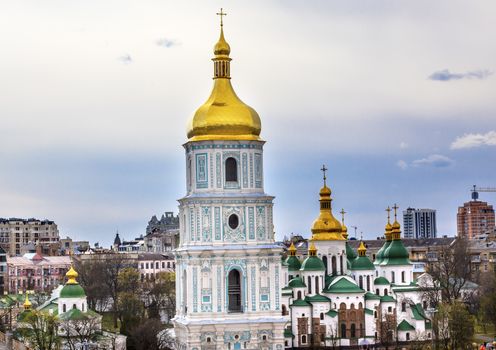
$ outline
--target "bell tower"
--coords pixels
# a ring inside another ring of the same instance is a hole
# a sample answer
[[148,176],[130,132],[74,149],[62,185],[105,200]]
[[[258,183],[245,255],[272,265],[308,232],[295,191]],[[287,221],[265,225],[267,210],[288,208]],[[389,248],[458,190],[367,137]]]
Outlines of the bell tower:
[[267,349],[282,350],[284,346],[283,328],[286,321],[282,315],[281,300],[282,275],[280,254],[281,250],[274,242],[274,233],[272,215],[273,197],[265,193],[263,177],[263,148],[265,141],[260,139],[261,123],[258,113],[239,99],[231,85],[230,58],[231,49],[224,36],[223,18],[226,14],[221,10],[220,38],[214,47],[214,65],[213,88],[209,98],[197,110],[188,124],[187,133],[188,141],[184,144],[186,163],[186,195],[179,200],[180,222],[180,242],[176,252],[176,315],[173,319],[178,349],[198,350],[203,349]]

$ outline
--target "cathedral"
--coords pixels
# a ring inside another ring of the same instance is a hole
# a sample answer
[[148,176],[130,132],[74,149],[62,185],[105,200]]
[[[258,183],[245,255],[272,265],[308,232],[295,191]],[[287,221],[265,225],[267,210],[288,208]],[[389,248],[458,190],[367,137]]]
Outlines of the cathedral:
[[378,343],[386,338],[404,340],[431,338],[431,324],[417,282],[413,280],[412,264],[401,240],[400,226],[396,219],[392,225],[388,222],[385,229],[386,242],[373,262],[368,259],[363,242],[356,253],[348,244],[346,226],[332,215],[331,190],[326,184],[324,167],[324,185],[320,191],[320,214],[313,224],[307,258],[297,257],[295,246],[291,246],[284,260],[281,246],[275,243],[272,213],[274,197],[264,192],[263,146],[265,142],[260,138],[261,120],[256,111],[239,99],[231,85],[230,63],[230,47],[224,36],[221,10],[220,38],[214,47],[213,67],[213,89],[207,101],[197,109],[187,127],[187,141],[184,145],[186,173],[186,195],[179,200],[180,240],[176,252],[176,314],[173,320],[177,348],[182,350],[237,349],[278,350],[303,347],[359,345]]

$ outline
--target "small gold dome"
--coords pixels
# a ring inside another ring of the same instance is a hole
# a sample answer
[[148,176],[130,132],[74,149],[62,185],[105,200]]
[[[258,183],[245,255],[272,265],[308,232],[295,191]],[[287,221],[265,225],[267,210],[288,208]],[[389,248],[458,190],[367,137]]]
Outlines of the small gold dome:
[[261,126],[261,121],[257,112],[252,108],[243,102],[236,94],[231,84],[230,77],[230,47],[224,37],[223,28],[221,27],[220,37],[214,48],[214,85],[210,96],[204,104],[198,108],[193,117],[190,121],[187,128],[187,136],[190,141],[217,140],[260,140]]
[[367,248],[366,250],[366,248],[363,242],[364,241],[361,241],[358,249],[357,249],[359,256],[365,256]]
[[320,213],[318,218],[314,222],[311,229],[312,233],[312,240],[343,240],[345,239],[342,234],[342,226],[338,220],[333,216],[332,212],[331,201],[331,190],[324,184],[319,193],[321,198],[319,199],[320,205]]
[[29,299],[27,290],[26,292],[25,301],[23,305],[24,309],[27,310],[31,309],[32,305],[32,304]]
[[292,242],[288,250],[290,255],[291,256],[295,256],[297,251],[296,247],[294,246],[293,242]]
[[67,273],[66,272],[66,276],[68,279],[67,284],[78,284],[78,281],[77,283],[76,279],[78,276],[78,274],[71,265],[71,266]]

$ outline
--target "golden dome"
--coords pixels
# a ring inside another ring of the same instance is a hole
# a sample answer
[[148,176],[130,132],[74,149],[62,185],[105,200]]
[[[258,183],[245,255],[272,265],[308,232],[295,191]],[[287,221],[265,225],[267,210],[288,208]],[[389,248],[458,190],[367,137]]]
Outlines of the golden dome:
[[76,279],[78,276],[78,274],[71,265],[71,266],[67,273],[66,272],[66,276],[68,279],[67,284],[78,284],[78,281],[77,283]]
[[361,256],[365,256],[366,252],[366,248],[363,242],[364,241],[361,241],[359,246],[357,250],[358,251],[358,255]]
[[29,299],[27,290],[26,293],[26,295],[24,304],[23,305],[24,309],[27,310],[31,309],[32,304]]
[[261,121],[259,116],[255,110],[241,101],[235,92],[231,84],[230,77],[230,47],[224,37],[223,28],[221,24],[220,37],[214,48],[214,85],[210,96],[204,104],[198,108],[193,117],[190,121],[187,128],[187,136],[190,141],[215,140],[260,140],[261,126]]
[[314,243],[312,241],[311,244],[310,244],[308,252],[309,252],[309,256],[316,256],[317,252],[317,250]]
[[342,234],[342,226],[338,220],[333,216],[332,212],[331,201],[331,191],[324,182],[324,185],[320,191],[320,200],[319,198],[320,206],[320,213],[318,218],[314,222],[311,230],[312,232],[312,240],[345,240]]
[[296,247],[294,246],[293,242],[292,242],[288,250],[290,255],[291,256],[295,256],[297,251]]

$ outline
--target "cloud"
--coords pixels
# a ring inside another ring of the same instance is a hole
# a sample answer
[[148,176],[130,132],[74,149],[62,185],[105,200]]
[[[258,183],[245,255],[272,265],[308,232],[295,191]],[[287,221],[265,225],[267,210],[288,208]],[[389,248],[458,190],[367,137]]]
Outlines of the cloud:
[[399,146],[401,148],[399,149],[404,149],[408,148],[409,145],[405,142],[401,142]]
[[483,146],[496,146],[496,131],[490,131],[485,134],[475,133],[469,133],[462,136],[456,138],[454,142],[450,146],[451,149],[465,149],[478,147]]
[[488,70],[481,70],[471,71],[464,73],[452,73],[447,69],[443,70],[437,71],[428,76],[430,80],[443,81],[457,80],[464,79],[481,79],[479,80],[485,79],[491,75],[492,75],[492,72]]
[[403,160],[399,160],[396,164],[400,169],[404,170],[408,167],[408,163],[407,162]]
[[128,54],[124,54],[126,55],[123,55],[117,58],[118,60],[124,64],[129,64],[133,62],[133,61],[132,57]]
[[179,44],[177,41],[165,38],[161,38],[156,41],[156,43],[157,45],[165,48],[170,48],[179,45]]
[[432,154],[425,158],[420,159],[412,161],[411,165],[415,167],[428,166],[439,168],[448,167],[455,163],[454,162],[453,160],[445,156],[437,154]]

